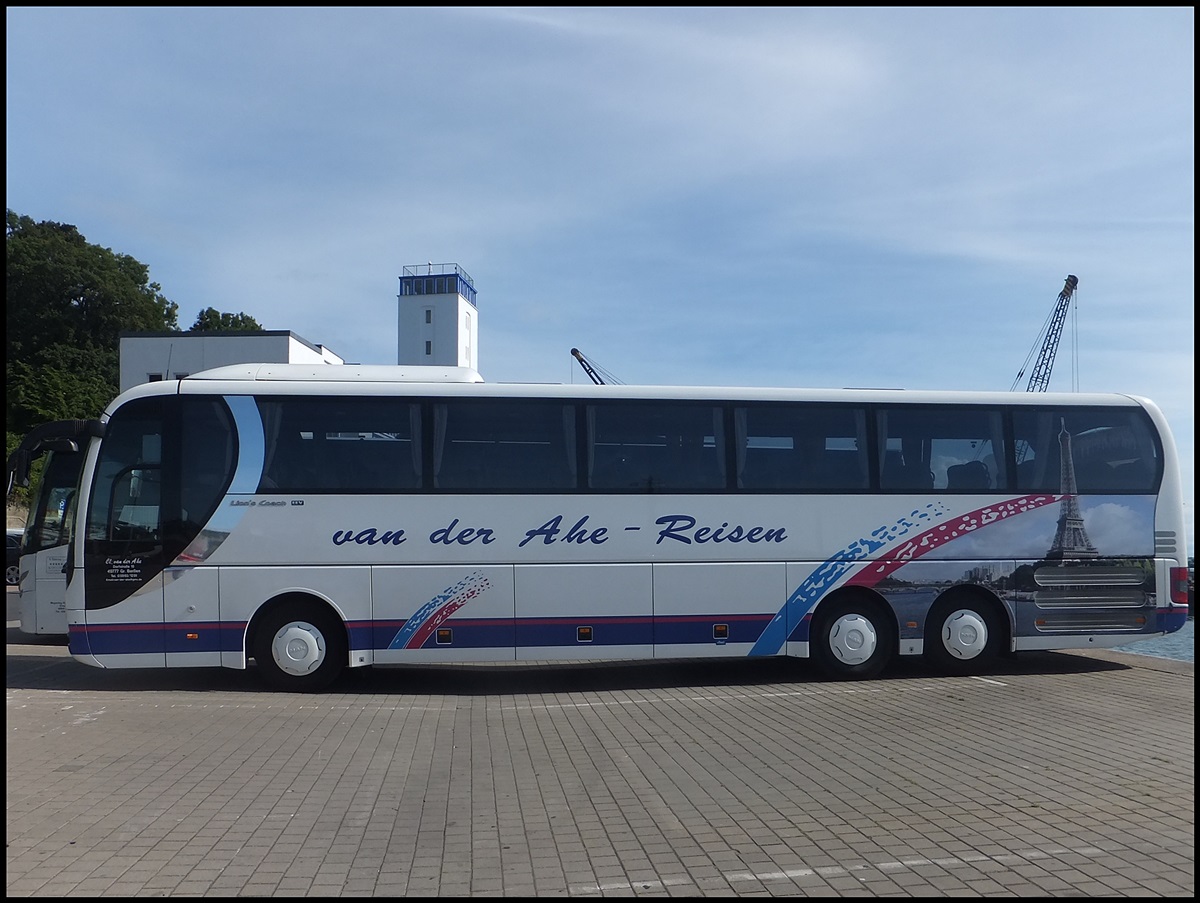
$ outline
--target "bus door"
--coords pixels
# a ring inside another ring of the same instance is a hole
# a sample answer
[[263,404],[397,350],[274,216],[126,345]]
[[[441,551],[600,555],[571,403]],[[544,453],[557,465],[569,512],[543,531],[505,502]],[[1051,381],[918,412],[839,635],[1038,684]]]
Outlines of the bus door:
[[22,572],[28,575],[21,588],[20,599],[21,631],[32,634],[67,635],[67,625],[65,603],[67,546],[80,467],[84,456],[76,450],[49,451],[47,455],[23,540],[21,566]]
[[166,666],[163,637],[163,575],[165,564],[161,511],[161,486],[160,435],[128,435],[123,421],[110,429],[101,450],[89,504],[83,566],[84,608],[72,621],[71,652],[92,654],[100,663],[121,667]]
[[[182,453],[192,433],[215,430],[214,419],[200,416],[215,403],[210,399],[184,414],[185,400],[173,395],[136,399],[118,408],[106,425],[89,490],[83,558],[83,611],[70,613],[72,653],[94,655],[102,665],[137,667],[219,663],[219,654],[210,662],[194,656],[175,659],[195,623],[217,620],[217,593],[199,593],[193,583],[207,580],[215,588],[215,578],[194,575],[195,568],[171,566],[199,530],[183,517],[182,484],[188,481]],[[173,622],[170,644],[163,624]],[[190,419],[189,434],[185,436],[182,425]]]

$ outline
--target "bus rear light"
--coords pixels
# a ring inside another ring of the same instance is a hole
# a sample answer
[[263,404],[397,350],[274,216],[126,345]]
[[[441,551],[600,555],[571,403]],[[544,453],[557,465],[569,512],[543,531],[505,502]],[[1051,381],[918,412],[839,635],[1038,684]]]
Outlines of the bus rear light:
[[190,640],[199,640],[199,633],[189,633],[191,632],[185,634],[185,639]]
[[1189,600],[1188,585],[1188,569],[1184,567],[1170,568],[1169,576],[1170,588],[1170,601],[1176,605],[1187,605]]

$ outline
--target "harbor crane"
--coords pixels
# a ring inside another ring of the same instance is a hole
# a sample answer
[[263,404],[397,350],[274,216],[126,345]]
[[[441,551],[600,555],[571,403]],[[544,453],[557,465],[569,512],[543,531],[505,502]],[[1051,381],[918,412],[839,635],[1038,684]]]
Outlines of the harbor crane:
[[[1026,388],[1028,392],[1043,392],[1048,389],[1050,378],[1067,313],[1071,306],[1074,294],[1078,286],[1078,278],[1074,275],[1067,275],[1063,289],[1059,294],[1055,307],[1039,335],[1041,342]],[[1016,390],[1034,353],[1032,348],[1009,391]],[[1034,349],[1038,348],[1038,343],[1035,339]]]
[[621,384],[621,380],[617,379],[613,375],[597,364],[588,360],[578,348],[571,348],[571,355],[576,358],[582,368],[595,385],[604,385],[610,383]]

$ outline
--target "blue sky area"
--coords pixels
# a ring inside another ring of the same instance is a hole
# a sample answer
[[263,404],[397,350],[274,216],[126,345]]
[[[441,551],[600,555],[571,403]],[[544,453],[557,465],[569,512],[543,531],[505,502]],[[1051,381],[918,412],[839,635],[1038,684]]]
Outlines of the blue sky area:
[[479,291],[479,368],[488,381],[587,382],[572,346],[625,383],[1024,390],[1035,349],[1068,273],[1080,279],[1049,388],[1145,394],[1164,408],[1183,456],[1191,550],[1194,542],[1194,8],[247,8],[37,8],[7,7],[7,208],[34,219],[73,223],[88,240],[144,262],[187,328],[204,307],[250,314],[267,329],[288,329],[354,363],[395,364],[397,279],[406,264],[458,263]]

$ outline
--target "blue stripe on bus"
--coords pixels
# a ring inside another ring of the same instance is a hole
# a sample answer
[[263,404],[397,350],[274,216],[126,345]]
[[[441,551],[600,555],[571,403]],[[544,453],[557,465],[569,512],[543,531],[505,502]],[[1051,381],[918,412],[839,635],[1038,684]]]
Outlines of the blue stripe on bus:
[[[754,643],[772,620],[772,616],[765,614],[748,615],[718,614],[706,614],[695,616],[681,616],[655,617],[654,622],[654,643],[662,645],[711,645],[715,642],[728,643]],[[724,625],[728,630],[728,636],[719,638],[714,637],[715,625]]]
[[1161,609],[1157,611],[1158,630],[1169,633],[1181,630],[1185,625],[1189,616],[1189,612],[1187,606],[1175,606],[1167,609]]
[[[753,643],[770,620],[770,615],[717,614],[704,615],[547,618],[497,619],[457,619],[445,622],[442,627],[452,630],[452,643],[437,644],[436,634],[428,638],[419,648],[427,649],[445,645],[464,648],[544,647],[581,645],[614,646],[667,644],[678,645],[711,645],[719,640],[714,636],[714,625],[723,624],[728,628],[728,636],[720,638],[721,642]],[[361,622],[350,626],[351,639],[357,649],[368,643],[375,649],[397,648],[391,644],[400,622],[384,621],[365,624]],[[579,627],[591,627],[591,640],[585,643],[579,640]]]
[[169,653],[178,652],[205,652],[210,651],[233,652],[241,651],[245,634],[246,622],[218,622],[192,625],[166,624],[163,632],[165,651]]
[[91,654],[91,649],[88,635],[85,627],[68,624],[68,650],[72,655],[79,656],[86,656]]
[[[491,648],[572,646],[577,645],[620,646],[664,644],[710,646],[719,641],[713,635],[714,624],[727,625],[729,634],[719,642],[752,643],[770,619],[768,615],[707,614],[700,616],[589,618],[457,619],[442,625],[452,630],[452,643],[438,645],[435,633],[419,648]],[[246,622],[185,624],[181,625],[114,624],[71,627],[71,653],[79,654],[114,655],[118,654],[200,652],[241,652]],[[400,621],[356,622],[348,625],[351,648],[388,649]],[[591,642],[579,642],[578,627],[592,627]]]
[[[522,647],[585,646],[613,646],[652,645],[654,641],[654,620],[650,617],[629,616],[621,617],[593,617],[581,616],[574,618],[539,618],[517,619],[515,623],[516,645]],[[578,631],[582,627],[591,628],[591,638],[586,642],[580,642]]]
[[[726,643],[752,643],[774,625],[775,619],[767,615],[737,615],[709,614],[697,615],[600,618],[454,619],[444,624],[453,631],[451,644],[439,645],[434,634],[420,648],[510,649],[514,646],[537,647],[666,645],[704,647]],[[197,652],[242,652],[247,622],[207,622],[195,624],[113,624],[69,627],[69,651],[74,655],[104,655]],[[403,620],[357,621],[348,625],[351,649],[386,650]],[[1185,606],[1152,610],[1144,629],[1121,634],[1132,637],[1177,631],[1189,617]],[[788,639],[807,641],[811,612],[796,625]],[[713,636],[713,625],[728,625],[728,640],[719,640]],[[593,628],[591,643],[580,642],[577,629],[584,626]],[[757,643],[749,654],[762,656]]]
[[69,648],[72,654],[89,654],[99,655],[194,652],[238,652],[242,651],[246,622],[206,622],[197,624],[119,624],[86,626],[72,625],[69,630]]

